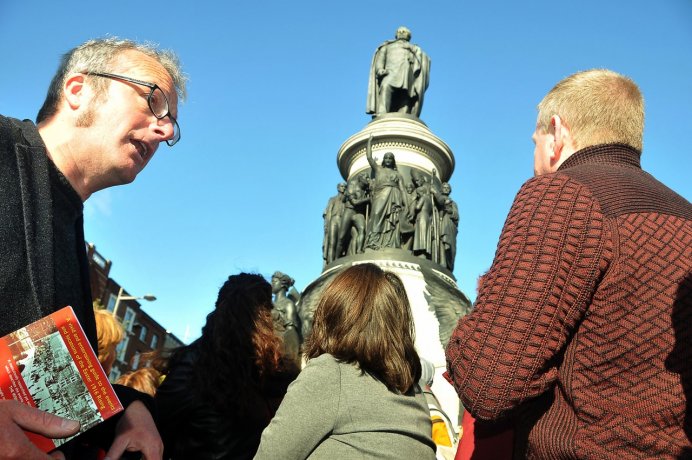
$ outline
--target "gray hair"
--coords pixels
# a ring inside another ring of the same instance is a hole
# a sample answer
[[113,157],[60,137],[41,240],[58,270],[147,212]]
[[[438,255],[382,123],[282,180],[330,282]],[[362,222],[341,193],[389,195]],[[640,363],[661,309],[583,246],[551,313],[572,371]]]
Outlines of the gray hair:
[[[178,57],[171,50],[159,50],[153,43],[137,43],[131,40],[110,37],[90,40],[72,49],[62,57],[59,67],[50,84],[46,98],[37,116],[37,124],[54,116],[57,112],[62,93],[62,89],[69,74],[75,72],[108,72],[116,57],[125,51],[132,50],[137,51],[157,60],[171,76],[178,96],[181,101],[185,99],[187,77],[182,71]],[[97,95],[101,94],[111,82],[106,79],[95,79],[93,85]]]

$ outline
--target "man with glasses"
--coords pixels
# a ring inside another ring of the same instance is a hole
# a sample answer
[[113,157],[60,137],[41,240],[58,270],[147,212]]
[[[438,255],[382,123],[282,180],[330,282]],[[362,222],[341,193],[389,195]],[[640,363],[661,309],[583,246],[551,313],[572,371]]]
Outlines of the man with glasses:
[[[0,318],[0,337],[67,305],[73,307],[93,347],[97,347],[83,226],[83,203],[92,193],[108,187],[132,182],[148,163],[162,141],[173,147],[181,137],[177,120],[178,98],[185,95],[185,78],[173,53],[126,40],[110,39],[88,41],[67,53],[50,85],[46,99],[38,114],[36,123],[0,116]],[[145,405],[146,399],[122,387],[116,390],[126,409],[119,419],[102,423],[84,437],[91,439],[112,439],[106,456],[116,460],[126,451],[140,451],[144,459],[161,459],[162,445],[151,415]],[[44,458],[23,434],[22,429],[53,437],[66,437],[78,431],[78,424],[45,413],[13,401],[0,401],[0,458]],[[75,446],[64,449],[69,459]]]

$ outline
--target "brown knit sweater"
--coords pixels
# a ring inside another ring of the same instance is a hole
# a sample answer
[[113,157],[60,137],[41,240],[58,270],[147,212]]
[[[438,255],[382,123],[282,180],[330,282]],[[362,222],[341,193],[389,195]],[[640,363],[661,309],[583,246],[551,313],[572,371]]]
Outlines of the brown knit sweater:
[[496,420],[510,415],[516,417],[516,432],[528,458],[678,458],[692,455],[692,205],[640,168],[638,151],[623,145],[602,145],[583,149],[566,160],[557,172],[529,180],[519,191],[506,221],[490,271],[482,278],[474,311],[460,321],[447,347],[448,370],[465,407],[479,420]]

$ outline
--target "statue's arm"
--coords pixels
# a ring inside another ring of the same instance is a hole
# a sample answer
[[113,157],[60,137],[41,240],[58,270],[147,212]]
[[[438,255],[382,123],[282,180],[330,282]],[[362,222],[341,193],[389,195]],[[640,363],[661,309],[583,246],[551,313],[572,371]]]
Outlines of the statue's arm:
[[373,65],[374,65],[375,74],[378,78],[384,76],[388,74],[386,67],[386,46],[383,46],[377,50]]
[[375,171],[377,170],[378,166],[375,161],[372,155],[372,144],[373,136],[371,133],[370,135],[367,142],[366,151],[366,157],[369,164],[371,168]]

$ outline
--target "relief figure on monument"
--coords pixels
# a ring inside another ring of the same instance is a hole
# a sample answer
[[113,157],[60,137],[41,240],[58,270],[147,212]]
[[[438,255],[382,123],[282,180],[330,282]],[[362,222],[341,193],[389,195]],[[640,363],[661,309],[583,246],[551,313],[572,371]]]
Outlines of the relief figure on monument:
[[323,255],[324,264],[325,266],[338,257],[337,249],[338,239],[341,222],[345,207],[344,198],[345,200],[346,183],[342,182],[337,185],[338,194],[330,198],[323,214],[324,224]]
[[300,332],[300,318],[299,320],[296,304],[287,294],[288,290],[293,286],[295,282],[293,278],[281,272],[277,271],[272,275],[271,282],[272,292],[274,296],[272,315],[277,333],[283,337],[285,356],[300,364],[300,345],[301,341]]
[[411,31],[405,27],[400,27],[396,32],[395,40],[389,40],[380,45],[375,52],[371,66],[369,80],[366,113],[376,115],[393,112],[406,113],[419,117],[422,109],[424,93],[428,86],[429,82],[430,59],[418,46],[410,43]]
[[411,171],[411,178],[415,188],[415,197],[414,206],[409,210],[408,219],[414,223],[414,233],[412,249],[414,255],[431,260],[436,261],[437,257],[432,257],[435,253],[436,243],[435,233],[436,228],[434,216],[436,210],[432,190],[432,186],[423,172],[413,169]]
[[414,184],[410,182],[405,185],[407,208],[409,211],[403,215],[401,222],[401,248],[412,252],[412,248],[415,228],[408,214],[415,206],[416,197]]
[[335,257],[338,258],[348,254],[362,253],[364,247],[367,209],[370,198],[368,193],[369,183],[368,178],[366,173],[361,173],[347,181],[346,190],[344,196],[344,209],[341,220],[335,253]]
[[456,252],[456,245],[458,229],[459,216],[457,204],[450,198],[451,186],[446,182],[442,183],[440,192],[433,191],[436,203],[440,210],[439,213],[439,264],[453,271]]
[[372,184],[370,214],[368,218],[365,248],[376,250],[387,248],[401,248],[401,219],[406,215],[407,207],[407,197],[403,178],[397,169],[394,154],[390,152],[384,154],[381,165],[377,164],[372,155],[372,142],[373,138],[372,133],[367,141],[366,156],[372,170]]

